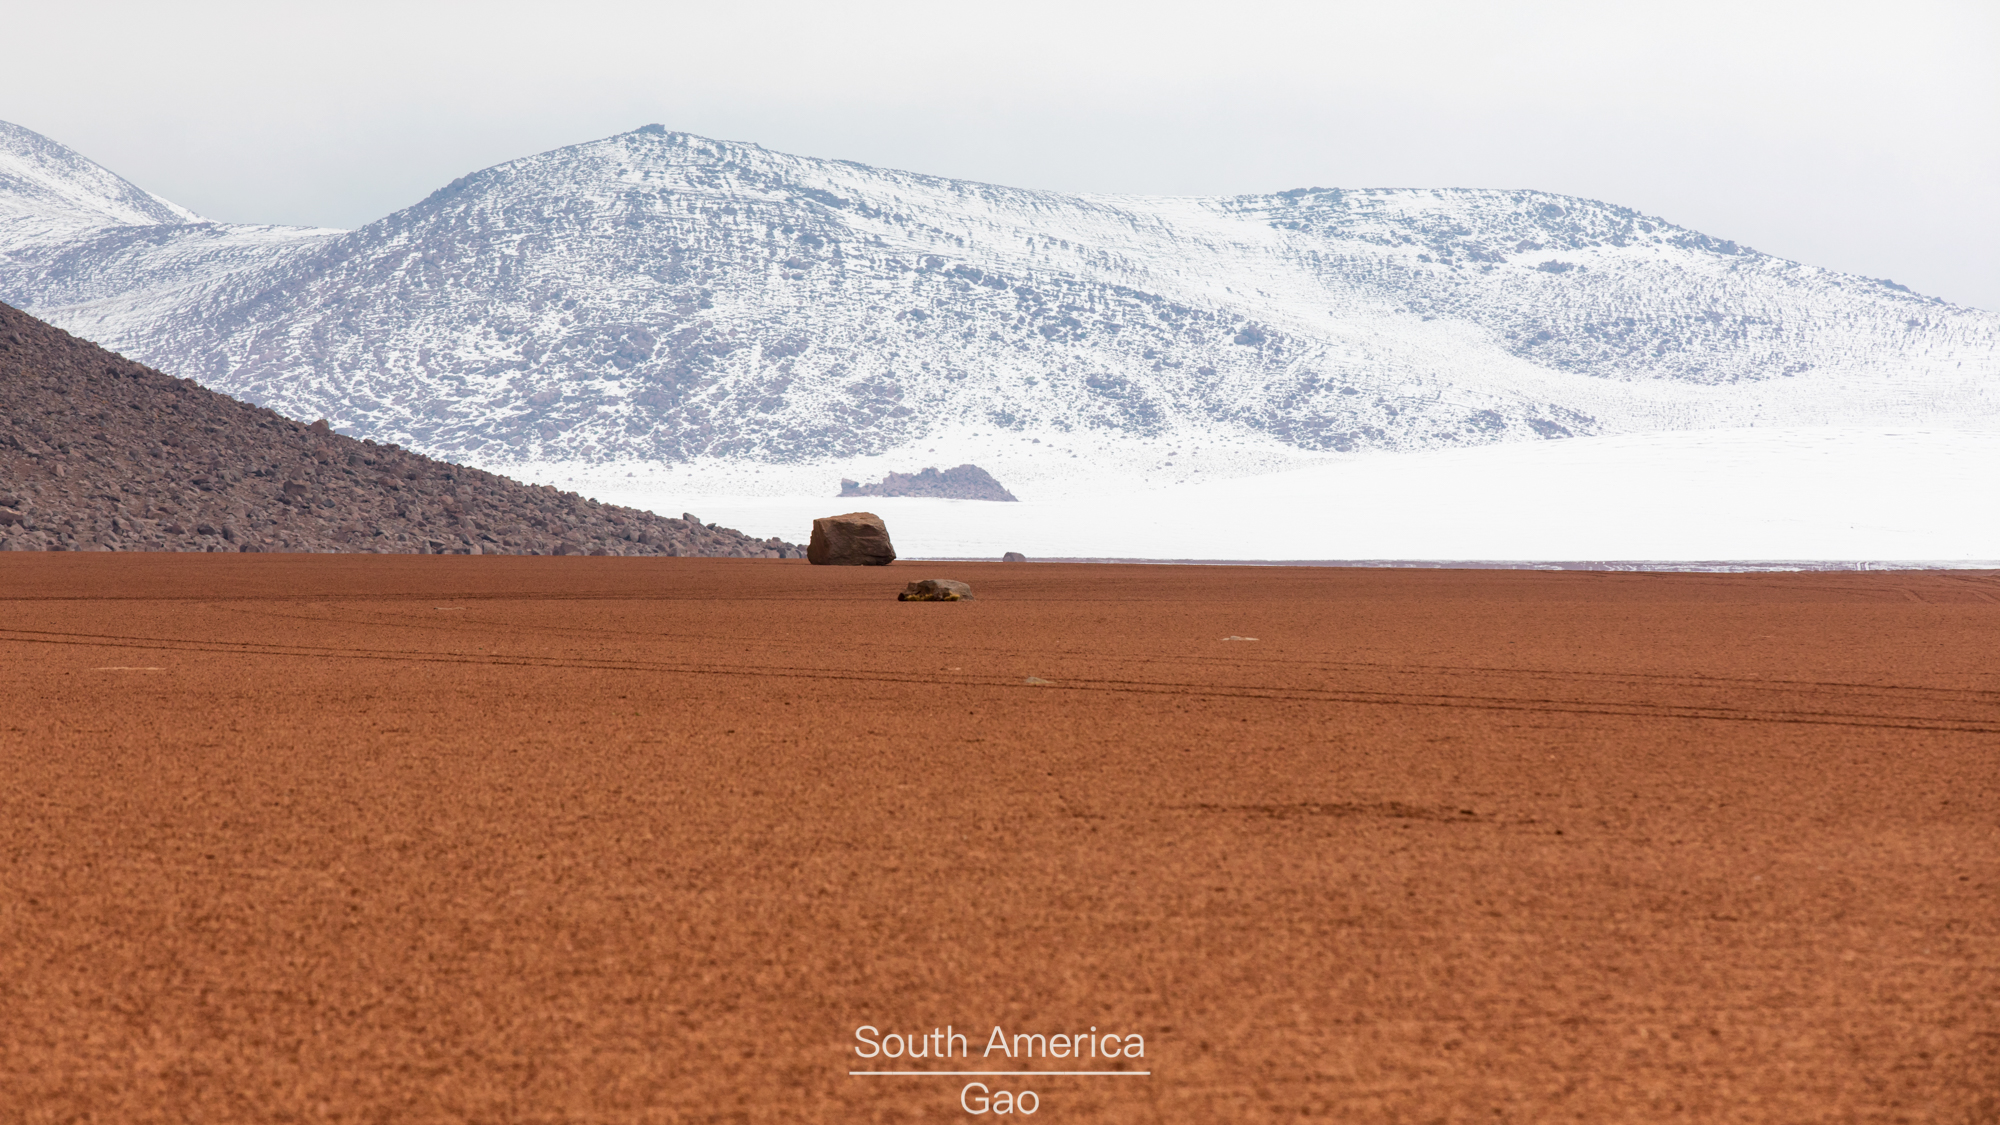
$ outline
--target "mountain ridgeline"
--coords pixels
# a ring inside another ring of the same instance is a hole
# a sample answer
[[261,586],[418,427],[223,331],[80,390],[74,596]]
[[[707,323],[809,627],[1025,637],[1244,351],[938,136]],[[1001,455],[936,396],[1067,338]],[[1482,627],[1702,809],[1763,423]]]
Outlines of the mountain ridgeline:
[[1619,206],[1534,191],[1461,189],[1298,190],[1227,198],[1084,196],[1007,188],[797,156],[650,127],[509,162],[458,179],[412,207],[350,232],[211,224],[182,211],[76,204],[104,184],[51,154],[53,143],[17,127],[0,141],[40,152],[37,195],[0,176],[0,278],[0,298],[156,366],[297,417],[327,417],[340,431],[478,463],[735,460],[767,464],[829,461],[909,448],[948,428],[1078,438],[1103,435],[1259,441],[1303,451],[1416,450],[1501,441],[1723,426],[1871,422],[1990,424],[2000,416],[2000,317],[1914,294],[1897,285],[1774,258]]

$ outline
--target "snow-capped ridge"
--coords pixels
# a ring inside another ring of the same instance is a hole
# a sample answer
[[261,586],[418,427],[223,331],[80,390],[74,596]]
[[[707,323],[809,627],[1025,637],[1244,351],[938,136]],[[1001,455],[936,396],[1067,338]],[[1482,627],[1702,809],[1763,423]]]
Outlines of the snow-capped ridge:
[[0,121],[0,229],[10,243],[27,235],[117,225],[155,225],[205,222],[200,215],[143,189],[59,143],[22,126]]
[[2000,319],[1881,282],[1787,261],[1617,205],[1530,190],[1308,188],[1220,198],[1069,195],[800,156],[649,126],[461,175],[411,206],[351,232],[205,227],[93,229],[62,242],[0,242],[0,297],[161,366],[296,415],[328,417],[345,430],[480,464],[646,463],[791,467],[816,479],[858,458],[894,471],[972,460],[1014,482],[1096,472],[1141,482],[1189,472],[1201,480],[1362,450],[1421,450],[1574,436],[1754,425],[1992,425],[2000,412]]

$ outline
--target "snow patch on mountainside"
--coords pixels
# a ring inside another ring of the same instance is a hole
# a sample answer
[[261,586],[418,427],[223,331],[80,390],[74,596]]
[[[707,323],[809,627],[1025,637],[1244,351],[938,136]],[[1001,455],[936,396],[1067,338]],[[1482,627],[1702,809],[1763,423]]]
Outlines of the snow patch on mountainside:
[[[36,288],[46,302],[35,315],[110,349],[136,357],[156,348],[160,339],[215,339],[246,315],[243,305],[289,263],[316,250],[342,231],[323,228],[199,223],[168,226],[116,227],[91,231],[35,255],[16,255],[16,277]],[[208,378],[209,385],[227,391],[228,379]],[[323,415],[306,408],[289,411],[298,417]]]

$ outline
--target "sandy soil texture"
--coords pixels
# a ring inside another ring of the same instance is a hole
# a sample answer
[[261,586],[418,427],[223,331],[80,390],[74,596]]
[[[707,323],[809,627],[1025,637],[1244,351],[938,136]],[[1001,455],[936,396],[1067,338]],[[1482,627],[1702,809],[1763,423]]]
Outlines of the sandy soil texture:
[[[1040,1121],[1994,1121],[2000,1110],[2000,581],[1992,574],[1689,575],[967,564],[825,569],[777,560],[368,556],[6,554],[0,575],[0,1107],[22,1122],[909,1122],[960,1119],[962,1078],[849,1076],[852,1069],[1121,1069],[1150,1075],[996,1078],[988,1088],[1037,1091]],[[984,1056],[993,1026],[1014,1033],[1142,1035],[1142,1060]],[[855,1029],[922,1035],[948,1024],[969,1036],[970,1059],[860,1060]],[[976,602],[898,603],[905,582],[934,575],[972,582]]]

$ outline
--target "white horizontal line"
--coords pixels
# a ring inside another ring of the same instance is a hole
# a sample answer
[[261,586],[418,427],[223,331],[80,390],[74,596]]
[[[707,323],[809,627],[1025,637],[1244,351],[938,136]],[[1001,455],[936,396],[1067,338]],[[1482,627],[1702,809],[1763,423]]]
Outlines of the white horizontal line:
[[849,1071],[850,1076],[1010,1076],[1029,1075],[1054,1076],[1150,1076],[1150,1072],[1116,1071],[1040,1071],[1028,1070],[1006,1071],[956,1071],[948,1072],[921,1070],[905,1071]]

